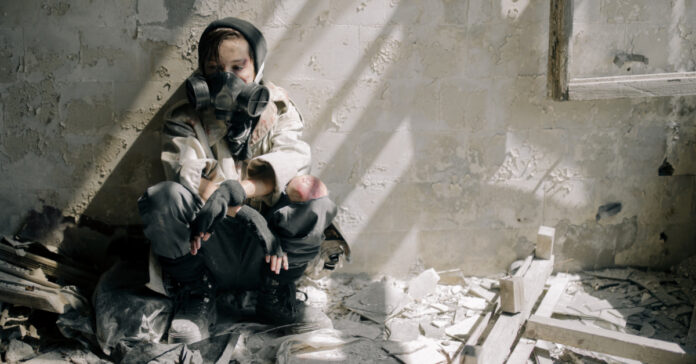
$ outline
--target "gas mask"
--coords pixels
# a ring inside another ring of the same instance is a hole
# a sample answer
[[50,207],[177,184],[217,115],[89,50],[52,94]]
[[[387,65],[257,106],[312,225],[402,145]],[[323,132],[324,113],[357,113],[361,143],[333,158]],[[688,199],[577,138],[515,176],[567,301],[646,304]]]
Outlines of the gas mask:
[[186,82],[187,94],[190,103],[195,106],[196,110],[200,110],[211,105],[214,107],[214,112],[217,119],[227,121],[231,119],[235,111],[243,111],[252,117],[257,117],[262,113],[268,104],[270,93],[267,87],[255,83],[247,84],[234,74],[229,72],[218,72],[207,77],[196,74],[188,78]]

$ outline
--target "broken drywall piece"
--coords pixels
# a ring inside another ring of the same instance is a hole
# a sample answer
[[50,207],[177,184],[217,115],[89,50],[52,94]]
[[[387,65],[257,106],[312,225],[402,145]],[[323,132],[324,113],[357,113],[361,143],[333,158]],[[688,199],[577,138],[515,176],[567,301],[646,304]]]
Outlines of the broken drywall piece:
[[419,321],[419,327],[422,335],[426,337],[433,338],[437,339],[442,337],[446,331],[442,326],[438,326],[443,322],[439,321],[438,322],[428,319],[423,319]]
[[430,294],[435,292],[437,284],[440,278],[434,269],[431,268],[423,272],[416,277],[410,280],[408,284],[408,294],[413,298],[418,300]]
[[665,305],[669,306],[676,305],[680,303],[680,301],[666,292],[660,285],[659,279],[640,271],[634,270],[630,275],[628,279],[637,284],[643,287],[652,293],[658,300],[662,301]]
[[386,341],[381,345],[388,353],[394,355],[398,355],[409,354],[415,352],[424,348],[427,344],[421,341],[395,342],[397,341]]
[[482,311],[480,310],[485,310],[488,305],[488,303],[485,299],[477,297],[466,296],[459,299],[458,302],[459,305],[470,309],[477,310]]
[[431,303],[430,306],[436,309],[441,312],[446,312],[450,311],[450,308],[446,305],[438,303]]
[[463,337],[469,335],[472,329],[478,321],[481,315],[473,315],[475,316],[468,317],[457,323],[445,329],[445,333],[450,336],[455,337]]
[[29,345],[21,341],[14,339],[10,340],[10,341],[5,354],[5,358],[8,363],[15,363],[27,359],[35,354],[34,349]]
[[420,335],[419,325],[417,321],[405,319],[396,318],[387,322],[386,326],[389,330],[389,340],[394,341],[410,341],[418,339]]
[[400,289],[389,282],[380,281],[372,283],[353,296],[347,299],[342,303],[345,307],[379,324],[383,324],[386,320],[402,311],[405,306],[410,302],[409,296]]
[[447,359],[443,353],[439,350],[439,346],[432,340],[426,339],[421,340],[406,342],[395,342],[387,341],[382,346],[388,353],[398,358],[402,363],[411,364],[422,364],[447,362]]
[[471,282],[470,284],[469,282],[469,290],[468,292],[484,299],[489,303],[494,301],[497,295],[496,293],[484,288],[479,285],[475,283]]
[[396,355],[399,360],[405,364],[431,364],[446,362],[446,358],[437,346],[431,344],[422,349],[412,353]]
[[364,337],[372,339],[376,339],[382,335],[382,330],[377,326],[373,324],[365,324],[360,322],[356,322],[344,319],[334,321],[334,328],[348,335]]

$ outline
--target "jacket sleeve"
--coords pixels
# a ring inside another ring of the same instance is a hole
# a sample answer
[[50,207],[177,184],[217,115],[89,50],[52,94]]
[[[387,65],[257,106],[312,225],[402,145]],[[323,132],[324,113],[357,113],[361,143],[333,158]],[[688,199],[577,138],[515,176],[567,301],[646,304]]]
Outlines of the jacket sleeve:
[[286,111],[279,115],[270,132],[270,150],[266,153],[254,158],[250,161],[247,170],[251,178],[258,171],[267,170],[269,165],[275,178],[275,189],[269,199],[264,199],[267,204],[272,205],[277,201],[288,182],[297,175],[309,174],[311,166],[311,150],[308,144],[301,139],[304,123],[299,113],[292,102],[288,102],[279,109]]
[[196,116],[190,114],[187,104],[180,105],[165,117],[165,122],[162,134],[162,147],[161,158],[167,180],[178,182],[188,189],[194,196],[198,196],[198,191],[202,174],[207,165],[215,161],[206,158],[205,151],[203,147],[197,138],[195,132],[188,119]]

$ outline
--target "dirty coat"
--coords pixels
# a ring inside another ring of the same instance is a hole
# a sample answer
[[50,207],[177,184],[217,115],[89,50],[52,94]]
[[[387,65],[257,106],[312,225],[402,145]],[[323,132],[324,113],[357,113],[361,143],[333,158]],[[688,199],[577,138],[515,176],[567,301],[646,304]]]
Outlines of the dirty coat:
[[196,112],[186,99],[175,104],[165,116],[165,125],[163,133],[161,158],[167,180],[179,183],[200,199],[198,188],[202,174],[211,175],[215,172],[215,183],[230,179],[241,180],[263,172],[264,168],[270,167],[275,177],[275,191],[269,196],[258,199],[268,206],[275,205],[289,180],[298,175],[310,174],[311,153],[309,145],[300,139],[304,125],[301,116],[283,89],[269,82],[265,82],[270,92],[270,101],[252,132],[249,142],[251,158],[245,161],[235,161],[230,152],[225,139],[227,128],[224,122],[215,119],[212,107],[201,112]]
[[[303,127],[302,118],[283,89],[266,82],[270,92],[270,102],[260,117],[249,138],[249,160],[235,161],[228,147],[226,138],[227,128],[224,122],[216,120],[212,109],[197,113],[186,101],[178,103],[166,114],[162,140],[162,160],[168,181],[150,187],[139,201],[139,207],[145,226],[145,234],[151,242],[154,254],[175,260],[189,252],[189,223],[204,203],[198,193],[201,176],[206,175],[216,182],[232,179],[239,180],[272,173],[276,181],[273,193],[247,202],[252,206],[268,212],[269,225],[282,241],[295,270],[283,271],[281,276],[300,274],[305,264],[317,254],[324,230],[336,214],[336,205],[326,197],[307,202],[288,205],[283,202],[284,190],[289,180],[298,175],[310,174],[310,147],[300,139]],[[260,284],[259,269],[268,271],[268,265],[263,263],[264,252],[252,233],[235,219],[226,217],[216,225],[210,239],[202,244],[201,254],[219,287],[225,289],[254,289]],[[296,235],[287,235],[285,230],[299,229]]]

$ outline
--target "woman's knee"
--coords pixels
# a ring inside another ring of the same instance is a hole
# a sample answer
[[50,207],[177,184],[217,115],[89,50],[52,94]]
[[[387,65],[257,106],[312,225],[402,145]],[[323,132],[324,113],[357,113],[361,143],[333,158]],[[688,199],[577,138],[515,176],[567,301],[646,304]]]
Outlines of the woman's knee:
[[304,202],[323,197],[328,195],[328,190],[325,184],[317,177],[309,175],[300,175],[302,176],[297,176],[290,180],[290,181],[286,187],[286,192],[289,199],[293,202]]

